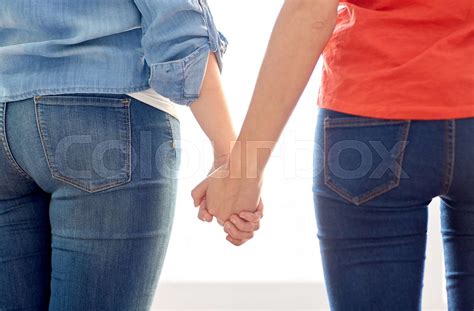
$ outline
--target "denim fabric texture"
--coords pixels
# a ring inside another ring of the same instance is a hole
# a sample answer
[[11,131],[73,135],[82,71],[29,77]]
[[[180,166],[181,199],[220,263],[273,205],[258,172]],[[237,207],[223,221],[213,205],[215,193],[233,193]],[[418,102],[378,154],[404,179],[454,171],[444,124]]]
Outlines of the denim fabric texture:
[[474,310],[474,149],[472,134],[474,130],[474,118],[433,121],[391,120],[362,117],[321,109],[316,132],[314,162],[314,184],[313,189],[319,242],[331,310],[355,311],[386,310],[421,310],[422,293],[429,203],[436,197],[441,197],[441,218],[449,311]]
[[215,52],[221,71],[223,64],[222,59],[227,47],[227,40],[217,29],[206,0],[101,0],[79,1],[32,0],[26,1],[2,0],[0,12],[0,102],[16,101],[40,95],[53,95],[73,93],[117,93],[122,94],[141,91],[149,88],[179,104],[188,105],[198,98],[210,52]]
[[0,310],[48,310],[52,311],[97,310],[148,310],[152,302],[165,256],[172,227],[177,187],[177,173],[180,163],[180,137],[179,120],[125,94],[105,94],[77,93],[65,95],[46,95],[0,104]]

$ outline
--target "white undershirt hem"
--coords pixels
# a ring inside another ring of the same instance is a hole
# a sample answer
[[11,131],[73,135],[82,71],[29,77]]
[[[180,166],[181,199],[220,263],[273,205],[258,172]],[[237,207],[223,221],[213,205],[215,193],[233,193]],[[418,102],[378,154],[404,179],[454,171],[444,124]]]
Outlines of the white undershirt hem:
[[169,114],[178,119],[178,113],[176,108],[176,104],[169,99],[161,95],[151,88],[145,90],[126,94],[144,103],[154,107],[163,111]]

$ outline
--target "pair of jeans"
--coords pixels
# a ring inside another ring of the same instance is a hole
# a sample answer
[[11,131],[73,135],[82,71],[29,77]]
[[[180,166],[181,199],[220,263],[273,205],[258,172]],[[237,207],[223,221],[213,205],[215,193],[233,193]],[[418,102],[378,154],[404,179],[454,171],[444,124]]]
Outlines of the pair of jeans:
[[368,311],[373,310],[420,310],[427,234],[428,206],[434,197],[441,197],[441,219],[449,311],[474,311],[474,160],[474,118],[450,120],[425,121],[417,120],[388,120],[362,117],[321,109],[317,127],[314,162],[314,179],[313,190],[318,234],[326,284],[331,309],[347,311],[354,310]]
[[49,310],[53,311],[96,310],[147,310],[151,305],[169,241],[175,205],[177,181],[176,176],[180,161],[179,146],[179,121],[164,112],[123,94],[74,94],[38,96],[20,101],[0,103],[0,310]]

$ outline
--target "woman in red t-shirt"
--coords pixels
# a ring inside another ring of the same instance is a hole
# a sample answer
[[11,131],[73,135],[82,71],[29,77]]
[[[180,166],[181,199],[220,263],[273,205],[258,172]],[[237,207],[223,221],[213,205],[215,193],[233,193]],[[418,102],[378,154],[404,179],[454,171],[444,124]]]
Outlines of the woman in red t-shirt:
[[224,222],[229,241],[239,245],[250,237],[256,228],[231,216],[245,210],[255,211],[259,202],[263,172],[272,150],[308,81],[320,55],[324,56],[323,77],[318,103],[321,108],[317,128],[314,167],[314,197],[320,244],[330,305],[332,310],[420,310],[427,227],[427,206],[434,197],[441,197],[442,221],[449,306],[450,310],[474,310],[474,161],[474,62],[474,1],[372,0],[348,1],[338,8],[338,0],[287,0],[278,18],[260,74],[250,108],[229,162],[196,187],[193,196],[198,205],[205,196],[206,206],[201,206],[201,213]]

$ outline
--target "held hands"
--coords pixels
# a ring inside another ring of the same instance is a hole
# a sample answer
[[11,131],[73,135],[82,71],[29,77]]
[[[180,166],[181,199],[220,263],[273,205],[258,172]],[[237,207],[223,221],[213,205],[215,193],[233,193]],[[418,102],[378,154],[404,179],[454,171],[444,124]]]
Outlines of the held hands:
[[220,225],[224,226],[224,230],[227,234],[226,239],[234,245],[239,246],[251,239],[260,226],[260,220],[263,216],[263,204],[260,197],[261,185],[261,180],[254,178],[243,178],[235,172],[240,170],[233,169],[229,162],[225,161],[226,163],[213,170],[207,178],[194,188],[192,195],[194,201],[194,205],[199,208],[198,218],[204,221],[211,222],[215,216]]

